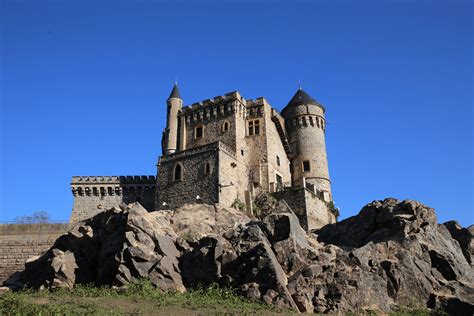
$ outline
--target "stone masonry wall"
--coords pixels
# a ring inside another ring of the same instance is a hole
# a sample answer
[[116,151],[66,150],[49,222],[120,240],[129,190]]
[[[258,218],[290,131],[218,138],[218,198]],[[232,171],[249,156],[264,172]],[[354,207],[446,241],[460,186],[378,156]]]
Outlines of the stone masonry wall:
[[32,256],[40,255],[51,247],[57,237],[67,232],[69,224],[0,224],[0,285],[14,272],[23,270],[26,259]]
[[[285,116],[285,120],[291,148],[295,155],[292,161],[292,177],[293,185],[298,186],[303,186],[303,178],[309,183],[313,184],[318,191],[324,191],[329,192],[330,200],[332,200],[326,152],[325,135],[326,124],[323,109],[316,105],[309,104],[293,107],[286,111]],[[310,171],[303,172],[303,161],[310,161]]]
[[[156,196],[156,209],[174,209],[186,203],[200,203],[213,204],[218,202],[218,157],[219,143],[215,143],[209,145],[187,150],[183,152],[179,152],[172,155],[161,158],[158,167],[158,180],[157,184],[158,192]],[[175,181],[173,175],[175,168],[179,164],[182,169],[182,176],[181,180]],[[205,164],[210,163],[210,174],[205,174]],[[195,199],[198,195],[200,199]]]
[[301,225],[306,231],[319,228],[327,224],[336,222],[335,216],[329,212],[325,202],[320,200],[316,194],[305,188],[299,187],[301,188],[287,188],[283,191],[273,193],[272,195],[278,200],[285,200],[295,213],[300,221]]
[[156,180],[155,176],[77,176],[72,178],[71,186],[74,197],[73,209],[70,221],[72,223],[89,218],[105,210],[123,203],[128,204],[134,202],[138,202],[145,208],[150,211],[155,210]]

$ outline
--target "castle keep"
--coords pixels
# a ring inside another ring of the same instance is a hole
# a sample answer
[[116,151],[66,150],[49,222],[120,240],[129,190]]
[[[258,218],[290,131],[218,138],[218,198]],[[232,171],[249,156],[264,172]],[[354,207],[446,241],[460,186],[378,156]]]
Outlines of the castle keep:
[[187,203],[220,204],[225,207],[233,206],[249,213],[259,212],[253,205],[253,200],[261,191],[270,192],[276,199],[284,199],[296,213],[304,229],[313,229],[336,221],[330,209],[333,207],[325,144],[325,108],[300,88],[280,113],[269,104],[265,98],[245,99],[236,91],[187,106],[183,105],[178,86],[175,85],[167,101],[167,124],[162,135],[162,154],[157,163],[157,176],[133,176],[73,177],[71,185],[74,197],[74,203],[71,221],[78,221],[122,202],[128,203],[138,201],[148,210],[173,209]]

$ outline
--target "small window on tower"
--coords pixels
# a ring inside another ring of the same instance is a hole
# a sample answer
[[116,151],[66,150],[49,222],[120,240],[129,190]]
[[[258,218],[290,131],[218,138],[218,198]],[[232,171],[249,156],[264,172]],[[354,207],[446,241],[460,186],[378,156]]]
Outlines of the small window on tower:
[[310,161],[306,160],[307,161],[303,161],[303,171],[305,172],[309,172],[310,170]]
[[222,132],[227,132],[229,129],[229,122],[225,121],[222,125]]
[[258,119],[256,120],[252,120],[248,122],[248,135],[250,136],[254,135],[258,135],[259,133],[260,128],[259,124],[259,120]]
[[179,163],[175,165],[173,175],[173,180],[176,181],[181,181],[182,179],[182,167]]
[[209,162],[205,164],[204,173],[207,175],[211,174],[211,166]]
[[195,139],[202,138],[203,136],[203,126],[201,125],[195,127]]
[[278,156],[276,156],[277,165],[280,166],[280,157]]

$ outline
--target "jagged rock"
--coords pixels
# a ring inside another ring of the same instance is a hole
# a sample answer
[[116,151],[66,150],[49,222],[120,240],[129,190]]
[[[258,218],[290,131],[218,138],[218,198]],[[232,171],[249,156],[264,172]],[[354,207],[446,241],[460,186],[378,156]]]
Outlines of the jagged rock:
[[[405,306],[427,307],[437,294],[445,292],[459,300],[460,304],[466,304],[470,306],[474,304],[473,276],[471,267],[464,257],[458,244],[450,235],[446,228],[437,226],[434,210],[416,201],[400,201],[393,199],[387,199],[383,201],[375,201],[364,207],[358,215],[336,224],[328,225],[315,232],[319,241],[340,247],[341,251],[336,251],[336,261],[341,262],[334,267],[328,267],[315,279],[309,280],[320,284],[331,280],[333,284],[322,287],[325,293],[337,293],[338,300],[317,300],[318,305],[326,304],[324,309],[314,309],[321,312],[347,311],[353,309],[367,309],[375,307],[378,311],[387,312]],[[337,286],[345,283],[352,285],[345,288]],[[355,287],[354,291],[348,290]]]
[[[272,247],[279,262],[287,274],[291,274],[308,263],[306,257],[311,256],[312,248],[309,243],[305,232],[300,225],[298,219],[286,202],[282,200],[278,202],[264,207],[267,214],[262,220],[262,227],[272,245]],[[260,201],[260,206],[264,206],[263,201]]]
[[472,231],[452,222],[441,225],[437,224],[434,210],[418,202],[389,199],[369,203],[357,215],[335,224],[307,233],[299,226],[297,217],[283,200],[279,202],[266,195],[258,195],[259,218],[250,222],[247,216],[213,206],[189,205],[179,211],[161,211],[149,213],[136,203],[108,210],[78,224],[68,233],[60,237],[44,255],[27,263],[25,271],[12,279],[12,285],[20,286],[19,275],[30,286],[37,288],[72,287],[78,283],[125,285],[140,278],[148,278],[160,289],[182,291],[195,286],[214,283],[233,288],[246,297],[282,307],[293,308],[301,312],[338,313],[357,311],[373,311],[385,313],[409,307],[428,308],[439,308],[451,314],[472,314],[474,307],[474,279],[472,265]]
[[146,277],[162,289],[184,291],[178,264],[178,258],[180,253],[173,243],[177,236],[160,214],[148,213],[138,202],[120,208],[114,208],[98,214],[92,218],[75,225],[72,230],[58,239],[50,250],[38,259],[27,263],[25,268],[24,279],[26,284],[35,288],[45,287],[50,288],[64,287],[71,288],[77,283],[86,283],[122,285],[138,279]]
[[220,235],[226,231],[234,228],[241,224],[245,224],[251,220],[243,213],[232,208],[222,208],[217,205],[195,204],[186,204],[174,211],[167,212],[171,215],[171,225],[174,231],[180,236],[187,239],[198,239],[210,235]]
[[459,244],[466,259],[473,267],[474,263],[474,242],[473,238],[474,232],[474,225],[469,226],[471,227],[465,228],[461,227],[456,221],[449,221],[443,224],[448,230],[452,238],[456,240]]
[[182,258],[182,267],[184,279],[188,286],[199,284],[208,284],[213,281],[225,286],[240,289],[241,293],[252,299],[261,299],[268,294],[277,305],[296,308],[295,304],[287,289],[287,277],[276,257],[266,236],[256,223],[249,223],[245,225],[241,225],[234,229],[228,231],[219,237],[205,237],[195,244],[192,251]]

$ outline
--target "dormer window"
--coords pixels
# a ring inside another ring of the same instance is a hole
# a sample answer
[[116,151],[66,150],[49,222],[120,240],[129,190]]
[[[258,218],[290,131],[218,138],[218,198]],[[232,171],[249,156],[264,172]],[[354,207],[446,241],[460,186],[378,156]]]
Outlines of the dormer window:
[[197,139],[202,138],[203,136],[203,126],[201,125],[197,126],[195,128],[194,138]]
[[248,123],[248,135],[250,136],[254,135],[258,135],[260,130],[260,126],[259,121],[258,119],[254,120],[250,120]]

